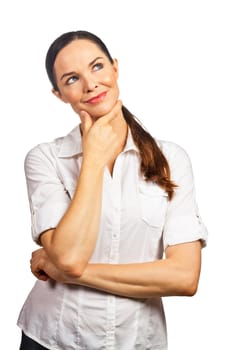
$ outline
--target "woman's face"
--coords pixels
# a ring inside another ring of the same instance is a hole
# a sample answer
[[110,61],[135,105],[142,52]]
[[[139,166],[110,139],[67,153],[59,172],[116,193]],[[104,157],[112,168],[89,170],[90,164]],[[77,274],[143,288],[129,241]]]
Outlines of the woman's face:
[[116,59],[112,65],[105,53],[94,43],[88,40],[83,39],[79,39],[73,41],[62,49],[58,54],[55,61],[54,68],[57,84],[59,91],[53,91],[56,96],[60,98],[64,102],[69,103],[78,114],[83,110],[87,112],[95,119],[108,113],[114,106],[119,95],[119,91],[117,82],[118,74],[118,68]]

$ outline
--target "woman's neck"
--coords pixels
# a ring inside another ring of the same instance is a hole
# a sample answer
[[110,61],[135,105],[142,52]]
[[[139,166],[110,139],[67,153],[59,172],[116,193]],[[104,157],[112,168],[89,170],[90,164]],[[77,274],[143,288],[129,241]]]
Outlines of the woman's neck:
[[125,146],[127,138],[128,132],[128,126],[124,118],[123,113],[119,114],[119,117],[113,119],[111,123],[111,124],[113,128],[117,135],[119,143],[119,146],[113,158],[109,161],[107,165],[111,176],[113,175],[114,164],[115,164],[116,159],[118,156],[123,150]]
[[119,141],[119,145],[118,154],[122,152],[125,146],[127,138],[128,130],[128,126],[125,120],[122,112],[121,112],[118,117],[113,119],[111,122],[111,124],[115,133],[116,133]]

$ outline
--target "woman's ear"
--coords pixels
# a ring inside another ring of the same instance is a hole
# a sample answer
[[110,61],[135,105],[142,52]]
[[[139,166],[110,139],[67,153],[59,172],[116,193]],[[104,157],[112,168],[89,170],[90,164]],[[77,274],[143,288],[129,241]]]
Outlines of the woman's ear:
[[117,75],[117,79],[119,74],[118,64],[118,60],[117,59],[113,59],[113,67]]
[[64,96],[61,95],[60,91],[53,89],[52,88],[52,93],[59,99],[63,102],[66,103],[67,103],[67,101],[64,97]]

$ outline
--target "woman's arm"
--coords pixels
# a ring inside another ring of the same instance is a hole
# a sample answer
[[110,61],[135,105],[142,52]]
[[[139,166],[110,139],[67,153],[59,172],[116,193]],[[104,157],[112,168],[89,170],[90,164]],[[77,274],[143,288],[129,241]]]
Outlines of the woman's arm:
[[128,297],[142,298],[158,296],[187,295],[194,295],[197,289],[200,271],[201,261],[201,245],[199,241],[187,243],[169,247],[166,250],[166,259],[151,262],[134,264],[113,265],[103,264],[90,264],[84,272],[80,279],[75,277],[70,279],[70,283],[78,283],[93,288],[100,289],[107,292]]
[[196,242],[186,243],[168,247],[166,250],[166,259],[151,262],[131,264],[120,264],[116,265],[108,264],[88,264],[81,277],[77,275],[65,274],[54,267],[43,252],[36,251],[32,257],[31,266],[32,271],[38,279],[43,279],[40,274],[41,269],[50,277],[63,283],[83,285],[91,288],[100,290],[117,295],[135,298],[145,298],[159,296],[168,296],[177,295],[190,296],[194,295],[197,289],[199,279],[201,263],[201,243],[197,240]]
[[98,234],[101,209],[103,175],[105,166],[113,156],[118,146],[118,142],[117,137],[109,123],[118,115],[121,108],[121,103],[119,100],[111,112],[94,122],[87,113],[83,117],[83,160],[79,178],[74,196],[68,209],[56,228],[46,231],[41,235],[40,240],[50,259],[61,271],[73,274],[77,276],[81,275],[93,252]]

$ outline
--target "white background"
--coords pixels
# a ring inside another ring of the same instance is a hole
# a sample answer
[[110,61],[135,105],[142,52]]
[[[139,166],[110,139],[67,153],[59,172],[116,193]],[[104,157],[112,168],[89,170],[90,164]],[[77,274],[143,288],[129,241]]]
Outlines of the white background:
[[34,282],[34,277],[30,274],[29,263],[31,250],[35,248],[30,236],[30,219],[23,167],[24,158],[28,150],[38,143],[51,140],[67,133],[78,123],[78,118],[68,105],[60,103],[50,92],[50,87],[44,67],[44,59],[48,46],[59,35],[67,31],[81,29],[92,31],[104,40],[113,56],[119,59],[121,97],[124,103],[157,138],[173,141],[184,147],[191,157],[195,178],[198,204],[204,221],[210,233],[208,247],[203,250],[203,265],[198,294],[192,298],[169,298],[164,300],[168,325],[169,350],[190,350],[233,349],[231,314],[233,302],[232,269],[231,253],[233,240],[232,219],[232,153],[233,149],[231,120],[233,115],[232,99],[233,87],[233,13],[230,1],[201,0],[191,1],[103,1],[68,1],[49,0],[43,1],[1,1],[0,9],[1,37],[0,65],[1,151],[1,288],[0,323],[1,344],[8,342],[4,349],[18,349],[20,334],[16,321],[21,307]]

